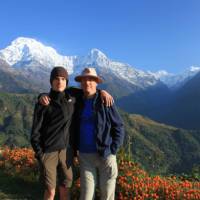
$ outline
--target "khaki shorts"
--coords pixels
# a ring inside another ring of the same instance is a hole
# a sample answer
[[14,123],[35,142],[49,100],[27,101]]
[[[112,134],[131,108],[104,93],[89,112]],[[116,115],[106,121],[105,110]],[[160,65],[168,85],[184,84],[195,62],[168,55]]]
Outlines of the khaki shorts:
[[71,187],[73,178],[71,166],[67,166],[66,161],[66,150],[59,150],[61,151],[57,151],[48,153],[44,153],[41,160],[40,165],[41,177],[40,177],[42,182],[46,188],[56,188],[57,179],[58,177],[58,182],[59,186],[63,186],[67,188]]

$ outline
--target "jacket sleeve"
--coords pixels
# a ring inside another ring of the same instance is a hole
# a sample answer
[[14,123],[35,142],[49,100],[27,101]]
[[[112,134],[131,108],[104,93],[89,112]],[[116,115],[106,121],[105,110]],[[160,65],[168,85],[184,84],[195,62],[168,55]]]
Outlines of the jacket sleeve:
[[82,89],[75,87],[68,87],[65,91],[71,95],[72,96],[76,98],[77,99],[81,98],[83,94],[83,93]]
[[44,115],[44,107],[38,103],[35,106],[33,118],[33,121],[31,133],[31,144],[33,149],[35,153],[35,157],[38,159],[40,158],[43,152],[42,150],[41,141],[41,129],[43,121]]
[[77,145],[78,141],[77,139],[78,138],[77,136],[78,134],[77,130],[78,132],[77,120],[75,110],[72,117],[72,119],[69,131],[70,135],[69,140],[69,144],[73,151],[73,156],[76,157],[77,155],[77,149],[78,149]]
[[110,107],[107,107],[110,121],[111,123],[111,132],[110,132],[112,139],[111,150],[112,154],[116,154],[119,148],[123,143],[125,132],[124,128],[124,124],[121,118],[115,105],[114,105]]

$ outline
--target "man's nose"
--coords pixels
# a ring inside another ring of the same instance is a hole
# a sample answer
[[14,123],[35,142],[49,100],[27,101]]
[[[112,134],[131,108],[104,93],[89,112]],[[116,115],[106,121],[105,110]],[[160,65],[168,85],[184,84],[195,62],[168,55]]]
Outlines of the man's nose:
[[89,80],[85,80],[85,84],[87,85],[91,82]]

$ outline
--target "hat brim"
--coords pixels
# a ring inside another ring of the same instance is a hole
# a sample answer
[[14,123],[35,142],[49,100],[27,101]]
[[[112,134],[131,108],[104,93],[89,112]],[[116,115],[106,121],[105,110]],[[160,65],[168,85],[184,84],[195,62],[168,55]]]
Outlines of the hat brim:
[[89,77],[95,79],[96,82],[98,83],[102,83],[103,81],[104,80],[97,76],[87,75],[80,76],[82,75],[79,76],[76,76],[75,79],[75,81],[80,82],[85,78]]

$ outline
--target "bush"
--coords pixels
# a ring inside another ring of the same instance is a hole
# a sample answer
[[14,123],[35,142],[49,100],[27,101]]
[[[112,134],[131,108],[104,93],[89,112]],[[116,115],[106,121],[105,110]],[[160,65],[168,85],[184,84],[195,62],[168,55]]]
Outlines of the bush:
[[[128,160],[128,157],[121,152],[118,156],[118,161],[119,175],[117,179],[116,190],[116,200],[145,200],[162,199],[166,200],[175,199],[200,199],[200,182],[194,179],[190,181],[184,178],[173,176],[170,177],[152,176],[142,169],[138,164]],[[10,175],[23,177],[26,180],[37,180],[38,176],[37,162],[34,157],[34,154],[32,150],[27,148],[17,148],[11,149],[6,147],[0,150],[0,168],[4,170],[4,172]],[[79,198],[80,192],[79,165],[74,167],[74,176],[75,178],[72,189],[72,199],[75,200]],[[98,190],[96,192],[96,199],[98,199],[100,194]]]

